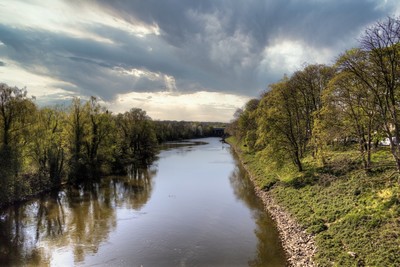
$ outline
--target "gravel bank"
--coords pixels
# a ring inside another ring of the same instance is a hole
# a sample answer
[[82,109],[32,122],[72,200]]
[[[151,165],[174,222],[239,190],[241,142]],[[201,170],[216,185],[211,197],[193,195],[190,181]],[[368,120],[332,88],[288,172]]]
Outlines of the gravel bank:
[[[292,217],[283,207],[279,206],[273,198],[270,193],[262,190],[256,186],[254,186],[256,194],[263,200],[265,210],[269,212],[269,213],[276,223],[282,242],[283,247],[287,255],[290,266],[317,266],[313,261],[313,257],[315,254],[317,249],[315,244],[313,235],[308,234]],[[245,168],[254,184],[254,178],[248,167],[241,160],[242,166]],[[232,146],[240,158],[241,158],[233,144]]]

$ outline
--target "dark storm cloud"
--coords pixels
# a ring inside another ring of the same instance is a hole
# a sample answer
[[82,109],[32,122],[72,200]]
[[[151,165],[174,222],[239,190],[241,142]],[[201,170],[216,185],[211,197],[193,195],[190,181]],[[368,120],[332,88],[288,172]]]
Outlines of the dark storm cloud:
[[189,0],[185,1],[169,0],[125,1],[121,0],[111,1],[101,0],[97,2],[117,16],[122,17],[129,21],[139,19],[150,24],[156,22],[166,35],[166,39],[177,46],[184,43],[198,33],[204,33],[204,27],[193,21],[189,11],[200,14],[217,14],[228,19],[224,26],[225,33],[233,34],[238,28],[249,34],[257,41],[258,46],[263,46],[272,38],[277,35],[281,35],[304,39],[323,45],[338,41],[337,38],[347,38],[346,34],[351,33],[364,25],[386,15],[392,11],[389,3],[385,8],[379,9],[380,0],[338,0],[334,1],[320,0],[307,0],[303,1],[295,0],[286,1],[278,0],[256,0],[242,1],[220,0]]
[[[383,1],[375,0],[360,1],[348,0],[329,1],[319,0],[300,1],[262,0],[238,1],[225,0],[181,1],[176,0],[118,1],[109,2],[101,0],[97,2],[100,6],[114,15],[130,22],[138,20],[151,24],[156,24],[160,27],[163,39],[171,45],[177,48],[177,54],[188,61],[188,65],[206,72],[205,76],[197,77],[199,82],[205,86],[222,90],[240,91],[245,94],[254,95],[258,91],[254,88],[261,88],[281,77],[267,70],[259,77],[255,74],[260,66],[263,50],[278,39],[298,40],[317,49],[330,49],[337,53],[350,44],[355,46],[357,35],[366,25],[384,17],[392,11],[390,2],[384,7],[380,7]],[[232,38],[240,32],[249,40],[250,44],[247,51],[242,51],[240,45],[235,53],[229,53],[235,41],[240,42],[244,40]],[[216,56],[210,54],[218,43],[225,45]],[[217,32],[210,32],[210,28],[215,27],[215,23],[220,23],[220,27]],[[225,63],[220,59],[229,58]],[[245,57],[247,64],[242,64]],[[212,80],[211,84],[205,82]]]
[[[336,1],[312,0],[306,1],[256,0],[242,1],[220,0],[165,0],[105,1],[75,2],[77,13],[80,7],[88,8],[95,7],[117,18],[132,24],[140,23],[159,26],[160,35],[148,35],[141,37],[111,26],[91,24],[80,25],[83,30],[94,33],[110,41],[109,43],[89,38],[79,38],[58,32],[53,32],[31,28],[19,28],[0,24],[0,56],[9,58],[26,70],[41,75],[47,75],[70,85],[60,85],[65,89],[86,95],[96,95],[108,100],[112,99],[117,93],[166,90],[165,76],[174,77],[177,89],[181,92],[203,90],[226,92],[255,96],[269,83],[275,82],[284,73],[268,68],[268,58],[262,58],[265,48],[282,40],[296,40],[308,45],[315,49],[326,49],[337,52],[354,44],[358,33],[369,23],[386,16],[391,10],[390,4],[379,8],[380,1],[358,1],[348,0]],[[150,75],[132,75],[132,69],[142,70]]]
[[[42,31],[36,31],[12,29],[0,25],[0,37],[5,46],[2,50],[6,50],[5,54],[19,63],[21,67],[28,71],[44,76],[50,72],[51,76],[76,86],[75,88],[70,86],[66,89],[89,95],[97,95],[109,100],[117,93],[122,93],[130,91],[161,91],[164,87],[164,82],[147,80],[146,77],[136,80],[131,76],[118,72],[116,67],[129,69],[136,68],[144,68],[156,72],[169,73],[168,62],[173,64],[173,58],[169,49],[160,50],[150,55],[145,46],[140,39],[126,38],[125,42],[121,45],[106,44],[87,39],[72,38],[64,35]],[[45,66],[45,71],[37,66]],[[172,70],[178,72],[174,66]],[[117,40],[122,37],[116,37]]]

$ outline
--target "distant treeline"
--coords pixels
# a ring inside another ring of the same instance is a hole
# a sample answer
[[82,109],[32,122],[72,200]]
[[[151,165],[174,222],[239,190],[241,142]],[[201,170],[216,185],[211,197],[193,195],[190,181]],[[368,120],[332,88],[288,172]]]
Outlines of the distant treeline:
[[159,143],[170,141],[182,140],[186,139],[206,137],[220,137],[219,133],[214,130],[224,128],[228,125],[227,123],[213,122],[199,122],[177,121],[153,121],[155,128],[157,139]]
[[357,143],[365,170],[371,169],[371,152],[384,139],[388,142],[396,167],[400,169],[400,19],[388,17],[386,20],[378,22],[366,29],[360,40],[359,47],[347,51],[340,55],[333,66],[317,64],[306,66],[289,77],[285,75],[281,81],[270,85],[268,90],[258,99],[250,100],[243,109],[236,112],[235,118],[229,127],[229,132],[244,143],[250,150],[259,152],[279,164],[289,159],[296,165],[299,171],[304,170],[303,157],[311,154],[323,164],[326,160],[324,152],[336,146],[345,146],[352,142]]
[[222,125],[217,123],[196,122],[152,121],[145,111],[135,108],[122,114],[113,114],[100,104],[96,98],[92,96],[87,102],[75,97],[69,107],[49,107],[39,108],[35,103],[34,99],[27,97],[27,90],[0,83],[0,205],[30,196],[46,190],[57,188],[65,181],[71,184],[90,183],[98,180],[101,175],[110,174],[126,174],[127,167],[148,165],[154,160],[160,143],[167,141],[199,137],[214,136],[213,127]]

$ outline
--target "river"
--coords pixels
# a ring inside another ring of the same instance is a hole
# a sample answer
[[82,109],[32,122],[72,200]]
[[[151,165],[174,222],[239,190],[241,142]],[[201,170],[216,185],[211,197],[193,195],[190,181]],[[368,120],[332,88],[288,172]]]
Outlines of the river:
[[217,138],[206,138],[168,148],[160,152],[158,160],[148,169],[134,170],[128,177],[106,177],[90,191],[77,188],[68,188],[0,211],[0,265],[51,266],[140,266],[146,267],[157,266],[286,266],[286,260],[274,224],[268,214],[264,212],[262,203],[254,194],[252,184],[228,145],[220,142]]

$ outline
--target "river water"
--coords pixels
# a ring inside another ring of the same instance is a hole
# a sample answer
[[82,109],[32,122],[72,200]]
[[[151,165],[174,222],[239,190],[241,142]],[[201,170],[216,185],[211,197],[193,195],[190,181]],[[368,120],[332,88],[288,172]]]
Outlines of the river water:
[[16,265],[35,266],[140,266],[146,267],[157,266],[286,266],[285,256],[279,240],[277,231],[269,215],[265,213],[261,202],[254,194],[252,184],[238,162],[229,145],[221,143],[217,138],[194,140],[208,143],[207,144],[189,143],[164,150],[159,154],[159,159],[148,169],[136,170],[126,177],[106,177],[90,191],[77,188],[70,188],[14,206],[0,212],[0,266]]

